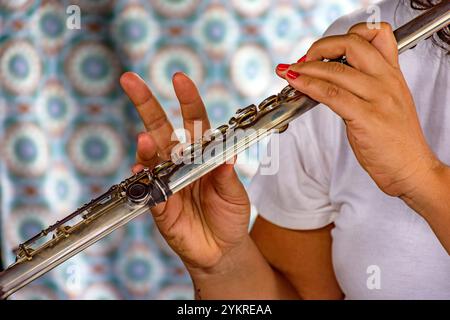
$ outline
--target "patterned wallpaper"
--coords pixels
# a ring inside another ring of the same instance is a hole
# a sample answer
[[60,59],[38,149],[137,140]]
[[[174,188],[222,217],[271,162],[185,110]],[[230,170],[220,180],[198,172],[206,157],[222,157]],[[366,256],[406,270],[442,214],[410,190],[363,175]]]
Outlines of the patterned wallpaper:
[[[0,115],[1,155],[0,168],[1,240],[5,265],[13,261],[12,248],[130,174],[135,151],[135,137],[142,128],[137,115],[118,85],[118,75],[127,70],[135,71],[147,80],[178,128],[182,123],[171,85],[171,75],[177,71],[184,71],[194,79],[203,94],[212,123],[216,125],[226,122],[238,107],[254,103],[284,86],[273,71],[277,63],[297,60],[335,18],[367,4],[370,0],[211,0],[79,0],[65,1],[0,0]],[[12,299],[157,299],[192,298],[191,284],[182,264],[164,242],[148,216],[142,216],[15,294]],[[70,14],[65,11],[73,3],[81,9],[81,30],[70,29],[65,26]],[[258,163],[250,156],[238,165],[240,175],[247,184]]]

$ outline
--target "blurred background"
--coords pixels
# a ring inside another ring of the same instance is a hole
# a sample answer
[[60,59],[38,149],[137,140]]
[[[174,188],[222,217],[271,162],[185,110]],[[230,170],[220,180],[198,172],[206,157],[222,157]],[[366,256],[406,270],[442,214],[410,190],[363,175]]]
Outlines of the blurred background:
[[[13,248],[127,176],[134,161],[136,135],[143,129],[134,109],[118,85],[118,78],[122,72],[131,70],[138,73],[147,81],[173,121],[176,128],[181,127],[181,118],[171,85],[171,76],[176,70],[189,74],[199,86],[214,126],[227,122],[237,108],[259,102],[267,96],[280,90],[285,84],[275,76],[274,69],[278,63],[297,61],[336,18],[374,2],[370,0],[156,0],[78,0],[64,1],[0,0],[0,127],[1,149],[0,174],[0,237],[4,267],[14,261]],[[145,214],[13,295],[11,299],[191,299],[193,295],[189,277],[182,264],[162,239],[149,217]],[[257,159],[250,152],[245,160],[237,162],[239,174],[247,185],[256,168]],[[80,7],[81,29],[68,28],[66,23],[76,12],[66,10],[72,4]]]

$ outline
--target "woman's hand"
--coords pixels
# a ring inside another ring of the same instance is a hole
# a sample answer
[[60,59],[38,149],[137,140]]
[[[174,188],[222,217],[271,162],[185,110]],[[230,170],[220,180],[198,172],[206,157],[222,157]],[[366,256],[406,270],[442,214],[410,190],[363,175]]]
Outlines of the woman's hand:
[[[226,258],[230,252],[238,250],[248,242],[248,229],[250,206],[246,191],[239,180],[232,164],[224,164],[176,194],[170,197],[168,201],[159,205],[151,210],[159,230],[172,248],[182,259],[191,272],[211,272],[226,265]],[[140,134],[138,138],[137,155],[137,163],[133,169],[134,172],[141,170],[144,166],[151,168],[161,161],[170,159],[171,150],[179,141],[172,141],[173,128],[157,100],[142,79],[133,73],[125,73],[121,78],[121,85],[134,104],[145,126],[147,132]],[[181,73],[176,73],[173,79],[174,88],[181,107],[185,128],[194,138],[194,121],[201,121],[203,133],[210,127],[204,105],[194,84],[187,76]]]
[[[347,35],[327,37],[315,42],[301,61],[290,66],[284,64],[277,66],[277,74],[287,80],[293,87],[314,99],[328,106],[345,120],[348,139],[358,161],[374,180],[381,190],[392,196],[410,196],[430,172],[443,166],[427,145],[418,118],[413,99],[399,66],[397,44],[390,25],[382,23],[380,29],[370,29],[363,23],[352,26]],[[345,55],[350,66],[335,62],[323,62],[322,59],[335,59]]]

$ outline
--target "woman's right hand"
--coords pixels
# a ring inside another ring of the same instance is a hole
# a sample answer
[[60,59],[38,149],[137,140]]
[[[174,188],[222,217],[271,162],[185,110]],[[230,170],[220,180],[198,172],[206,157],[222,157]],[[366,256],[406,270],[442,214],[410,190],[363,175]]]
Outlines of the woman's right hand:
[[[151,210],[158,228],[170,246],[181,258],[190,272],[211,272],[216,269],[221,272],[221,268],[227,265],[227,259],[232,251],[237,251],[249,241],[248,230],[250,207],[248,196],[234,169],[233,164],[224,164],[219,167],[179,192],[171,196],[167,202],[160,204]],[[172,148],[177,145],[179,141],[172,141],[173,133],[173,128],[162,108],[155,97],[142,79],[135,74],[127,72],[121,78],[121,85],[135,106],[142,120],[147,131],[138,135],[137,158],[137,163],[133,168],[134,173],[145,167],[151,168],[160,162],[170,158]],[[185,129],[193,138],[194,134],[194,121],[201,121],[203,133],[210,128],[209,122],[205,108],[197,89],[192,81],[185,75],[181,73],[176,73],[173,78],[174,89],[180,104]]]

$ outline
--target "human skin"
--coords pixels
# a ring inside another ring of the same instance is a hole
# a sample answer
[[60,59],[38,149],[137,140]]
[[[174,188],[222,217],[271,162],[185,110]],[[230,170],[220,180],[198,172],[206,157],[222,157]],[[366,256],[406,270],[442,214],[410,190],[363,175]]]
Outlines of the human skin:
[[[450,190],[450,171],[448,166],[438,159],[428,145],[419,122],[414,101],[399,66],[397,44],[390,25],[382,22],[379,30],[367,28],[365,22],[352,27],[347,35],[330,37],[317,41],[309,50],[303,62],[291,65],[287,70],[281,71],[277,70],[277,74],[287,80],[292,86],[329,107],[345,121],[348,140],[358,161],[382,191],[388,195],[400,198],[428,222],[446,251],[450,254],[450,200],[447,195]],[[351,67],[336,62],[326,63],[320,61],[326,58],[333,59],[345,55]]]
[[[357,159],[383,192],[391,196],[401,198],[414,210],[425,218],[446,250],[450,253],[450,200],[446,198],[450,191],[450,170],[433,153],[426,142],[417,117],[414,102],[398,65],[398,53],[391,27],[383,23],[380,30],[369,30],[364,23],[351,28],[347,35],[323,38],[312,45],[302,62],[278,68],[277,74],[288,81],[290,85],[326,105],[345,121],[348,138]],[[224,164],[192,184],[152,210],[156,225],[172,249],[180,256],[191,276],[198,299],[295,299],[302,298],[337,299],[343,297],[333,272],[331,261],[331,225],[315,231],[299,231],[280,228],[259,217],[250,235],[248,233],[250,206],[247,194],[236,174],[232,164]],[[137,163],[132,170],[136,172],[144,166],[151,168],[157,163],[170,157],[170,150],[177,142],[171,140],[173,129],[157,100],[141,78],[132,73],[125,73],[121,78],[121,85],[135,105],[147,131],[138,136]],[[195,85],[185,74],[178,73],[173,76],[174,89],[180,103],[185,129],[193,135],[193,121],[201,121],[205,131],[210,127],[205,108]],[[325,58],[333,59],[345,55],[351,66],[321,61]]]

